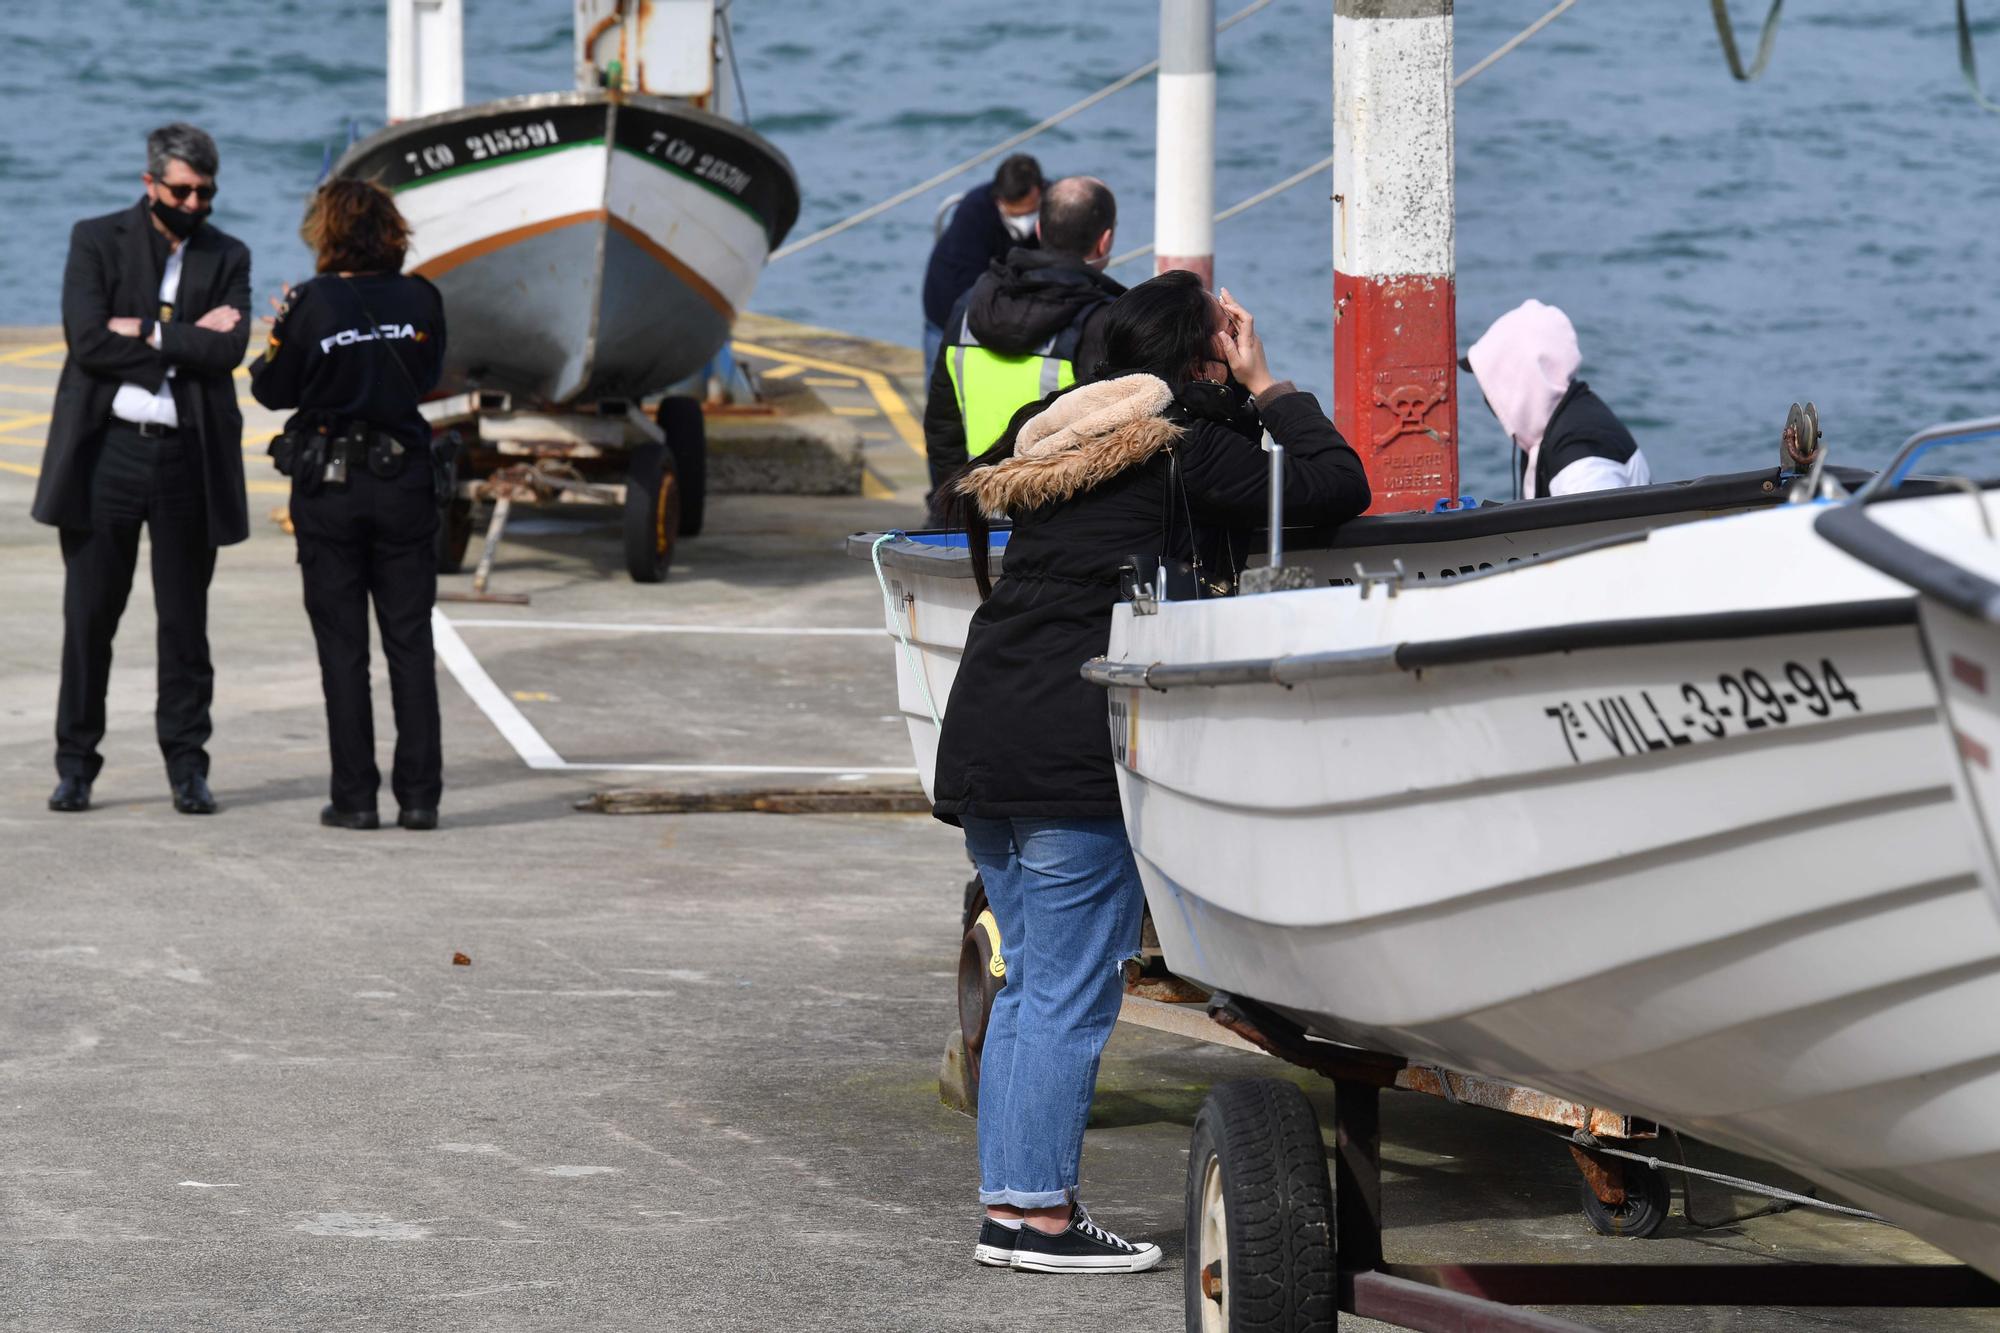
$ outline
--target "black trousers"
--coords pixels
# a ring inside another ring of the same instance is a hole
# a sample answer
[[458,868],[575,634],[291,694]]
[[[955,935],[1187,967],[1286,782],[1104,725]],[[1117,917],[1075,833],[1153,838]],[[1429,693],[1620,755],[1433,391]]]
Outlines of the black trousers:
[[376,764],[370,677],[369,603],[372,599],[388,665],[396,738],[390,788],[402,809],[437,809],[442,787],[441,729],[430,617],[436,598],[436,531],[439,519],[429,468],[420,455],[397,479],[381,479],[357,467],[344,490],[308,489],[295,482],[290,508],[297,540],[306,608],[315,636],[323,681],[332,765],[330,800],[343,812],[376,811],[380,774]]
[[115,634],[133,584],[142,527],[151,539],[151,569],[158,626],[156,731],[171,782],[207,772],[214,675],[207,637],[207,595],[217,557],[208,535],[206,507],[194,442],[177,436],[147,438],[115,420],[106,430],[91,477],[90,529],[62,529],[60,536],[65,565],[64,636],[56,727],[56,768],[61,776],[95,780],[104,762],[98,750],[106,729],[106,702]]

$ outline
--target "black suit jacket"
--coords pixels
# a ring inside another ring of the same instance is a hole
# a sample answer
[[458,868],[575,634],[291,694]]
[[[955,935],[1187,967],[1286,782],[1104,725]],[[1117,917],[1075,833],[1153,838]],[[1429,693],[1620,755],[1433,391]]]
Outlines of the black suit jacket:
[[[232,374],[245,358],[250,330],[250,254],[245,244],[207,224],[186,241],[174,318],[161,326],[158,351],[142,339],[113,334],[105,325],[113,317],[158,318],[162,265],[154,250],[148,205],[143,199],[136,207],[77,223],[72,233],[62,290],[62,312],[68,352],[61,372],[32,513],[40,522],[66,528],[89,529],[91,477],[118,385],[130,381],[156,391],[173,367],[172,387],[183,437],[200,472],[206,498],[211,544],[221,546],[247,538],[248,522],[241,443],[242,421]],[[235,330],[226,334],[195,327],[194,321],[219,304],[234,306],[244,315]]]

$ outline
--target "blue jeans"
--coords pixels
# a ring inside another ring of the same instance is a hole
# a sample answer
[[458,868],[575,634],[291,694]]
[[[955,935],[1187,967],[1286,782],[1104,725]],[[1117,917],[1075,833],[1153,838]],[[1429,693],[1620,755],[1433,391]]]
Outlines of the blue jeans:
[[1032,1208],[1056,1207],[1074,1196],[1079,1180],[1082,1145],[1101,1054],[1116,1019],[1123,993],[1121,963],[1138,949],[1144,895],[1121,819],[986,819],[967,817],[962,820],[968,852],[978,867],[999,929],[1008,978],[992,1007],[982,1052],[978,1120],[982,1203]]
[[934,374],[936,359],[943,343],[944,333],[940,326],[926,319],[924,323],[923,342],[923,363],[924,383],[927,391],[930,377]]

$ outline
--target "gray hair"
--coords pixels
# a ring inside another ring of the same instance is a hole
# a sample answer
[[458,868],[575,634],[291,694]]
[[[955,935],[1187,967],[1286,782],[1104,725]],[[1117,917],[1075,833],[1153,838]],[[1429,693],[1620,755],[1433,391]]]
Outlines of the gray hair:
[[209,177],[217,175],[219,163],[219,153],[214,139],[206,132],[186,122],[175,122],[153,130],[147,137],[147,170],[157,180],[163,178],[170,160],[179,159],[198,174]]

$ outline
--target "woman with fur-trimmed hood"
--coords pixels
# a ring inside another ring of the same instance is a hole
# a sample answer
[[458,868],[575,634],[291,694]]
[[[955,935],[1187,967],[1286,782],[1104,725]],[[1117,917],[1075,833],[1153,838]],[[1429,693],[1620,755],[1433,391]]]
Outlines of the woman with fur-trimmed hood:
[[[1270,462],[1259,446],[1266,428],[1285,448],[1285,517],[1290,523],[1336,524],[1365,510],[1371,497],[1363,468],[1311,396],[1272,378],[1252,317],[1227,295],[1211,299],[1192,274],[1176,270],[1131,289],[1109,308],[1105,360],[1092,380],[1021,409],[1000,441],[948,483],[954,519],[967,528],[982,594],[941,729],[933,813],[961,826],[999,926],[1007,976],[985,1031],[978,1115],[983,1227],[974,1255],[980,1264],[1033,1271],[1138,1272],[1160,1262],[1158,1246],[1128,1243],[1093,1223],[1077,1199],[1082,1141],[1101,1052],[1120,1004],[1122,960],[1137,950],[1144,898],[1120,813],[1104,691],[1080,678],[1083,662],[1106,651],[1122,566],[1133,563],[1147,582],[1162,565],[1180,574],[1174,596],[1211,595],[1234,579],[1249,533],[1266,520]],[[1002,576],[990,586],[985,561],[989,520],[1013,521]]]

